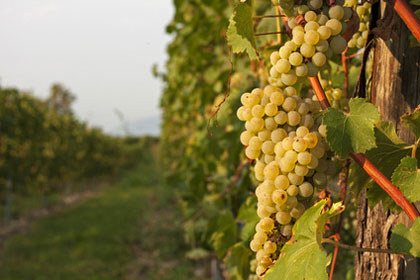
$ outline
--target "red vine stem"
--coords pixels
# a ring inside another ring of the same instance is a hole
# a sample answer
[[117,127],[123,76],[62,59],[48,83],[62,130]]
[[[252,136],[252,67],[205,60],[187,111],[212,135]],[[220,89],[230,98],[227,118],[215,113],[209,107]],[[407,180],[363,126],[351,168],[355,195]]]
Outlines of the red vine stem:
[[346,98],[350,97],[349,96],[349,71],[347,63],[347,60],[350,58],[346,56],[348,49],[348,47],[347,46],[345,50],[341,55],[342,62],[344,74],[344,83],[346,94]]
[[[413,221],[420,216],[420,214],[416,207],[408,201],[399,188],[392,184],[392,182],[370,162],[364,154],[350,152],[350,155],[365,171],[384,191],[388,193],[395,202],[398,205],[405,211],[409,218]],[[309,80],[315,93],[318,99],[321,104],[322,109],[327,109],[330,105],[324,92],[317,77],[308,77]]]
[[414,35],[419,42],[420,42],[420,20],[414,13],[411,8],[407,3],[405,0],[396,0],[393,7]]

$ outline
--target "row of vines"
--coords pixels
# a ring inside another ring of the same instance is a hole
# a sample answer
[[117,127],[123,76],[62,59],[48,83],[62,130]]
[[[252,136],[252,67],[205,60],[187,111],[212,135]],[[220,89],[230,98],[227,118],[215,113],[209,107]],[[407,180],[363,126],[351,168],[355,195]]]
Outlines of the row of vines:
[[[174,0],[175,16],[166,31],[175,36],[168,48],[169,57],[165,73],[159,74],[165,83],[161,104],[163,115],[161,142],[166,182],[177,190],[185,218],[185,236],[192,249],[187,256],[191,258],[218,258],[225,279],[333,279],[397,279],[399,271],[387,263],[380,263],[383,255],[403,262],[420,256],[420,225],[419,212],[413,203],[420,200],[420,185],[418,168],[420,133],[420,111],[407,108],[391,122],[381,106],[374,106],[381,93],[377,91],[376,81],[389,74],[382,65],[379,50],[382,42],[391,49],[395,43],[408,49],[418,60],[399,62],[413,73],[420,73],[418,62],[420,57],[416,41],[420,39],[420,22],[406,2],[399,0],[391,5],[374,1],[270,0],[218,1],[194,0]],[[369,226],[371,212],[363,212],[361,207],[366,196],[371,210],[377,206],[390,215],[408,215],[405,224],[397,224],[396,218],[387,226],[393,230],[378,247],[363,246],[363,230],[374,232]],[[414,35],[403,44],[395,31],[398,22],[405,23]],[[385,82],[399,81],[408,84],[418,83],[418,74],[408,78],[395,71]],[[411,87],[411,99],[418,103],[418,88]],[[359,274],[363,264],[371,271]],[[417,280],[420,275],[418,269],[410,277]],[[407,94],[397,103],[406,104]],[[398,105],[389,103],[384,106],[390,108]],[[402,141],[398,136],[408,134]],[[414,0],[411,5],[420,5]],[[357,263],[364,258],[366,263]]]
[[42,100],[22,91],[4,88],[0,90],[0,205],[6,207],[9,212],[4,218],[10,221],[12,195],[29,196],[35,194],[46,198],[52,194],[66,192],[72,184],[83,182],[87,185],[87,180],[108,176],[114,176],[125,168],[131,167],[138,162],[140,147],[138,139],[125,139],[107,135],[97,128],[92,128],[78,119],[72,112],[71,107],[74,97],[71,92],[57,84],[52,86],[50,95],[46,100]]

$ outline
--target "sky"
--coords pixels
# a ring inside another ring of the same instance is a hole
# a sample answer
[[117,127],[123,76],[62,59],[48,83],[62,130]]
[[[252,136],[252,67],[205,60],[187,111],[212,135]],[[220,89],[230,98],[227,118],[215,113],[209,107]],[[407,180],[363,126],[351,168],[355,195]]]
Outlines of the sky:
[[160,114],[158,106],[162,83],[152,75],[151,70],[153,64],[157,63],[161,72],[166,58],[165,49],[171,37],[165,33],[165,27],[171,20],[173,13],[172,0],[0,0],[0,80],[2,87],[16,87],[23,90],[27,90],[40,97],[48,96],[51,84],[57,82],[62,84],[76,95],[77,99],[73,107],[78,117],[94,126],[99,126],[108,132],[114,132],[116,127],[121,126],[121,122],[115,111],[120,111],[128,123],[144,119],[152,119]]

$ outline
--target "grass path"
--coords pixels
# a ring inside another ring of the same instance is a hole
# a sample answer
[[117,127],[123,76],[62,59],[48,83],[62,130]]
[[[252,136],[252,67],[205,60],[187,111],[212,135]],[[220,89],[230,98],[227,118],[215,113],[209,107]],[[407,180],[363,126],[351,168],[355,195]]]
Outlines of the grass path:
[[15,236],[6,243],[0,257],[0,279],[23,280],[62,280],[69,279],[73,280],[140,279],[204,279],[199,275],[203,273],[184,257],[187,248],[183,243],[181,224],[182,219],[176,208],[172,191],[164,188],[157,179],[158,175],[153,162],[145,162],[135,171],[124,176],[119,185],[106,190],[97,197],[88,199],[74,206],[35,222],[31,231],[25,234]]

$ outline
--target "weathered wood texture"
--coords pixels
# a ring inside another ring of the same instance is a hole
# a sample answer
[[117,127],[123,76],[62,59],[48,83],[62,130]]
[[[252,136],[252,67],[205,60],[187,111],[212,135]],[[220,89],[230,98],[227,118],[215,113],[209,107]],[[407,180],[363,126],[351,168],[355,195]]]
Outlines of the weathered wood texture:
[[[420,48],[409,48],[409,31],[396,13],[389,14],[390,10],[385,14],[385,2],[381,0],[380,18],[393,17],[393,25],[386,28],[392,28],[391,40],[376,39],[375,58],[373,69],[372,92],[372,102],[378,106],[381,114],[381,119],[392,122],[396,127],[398,135],[406,142],[412,143],[414,139],[413,134],[400,124],[400,116],[413,110],[420,102]],[[388,248],[388,242],[392,225],[401,222],[410,225],[408,218],[404,215],[399,216],[383,211],[381,203],[371,210],[369,210],[364,192],[360,195],[357,215],[358,221],[356,244],[361,247]],[[355,279],[360,280],[400,279],[419,280],[420,276],[416,259],[404,260],[395,255],[366,253],[358,253],[355,260]]]

